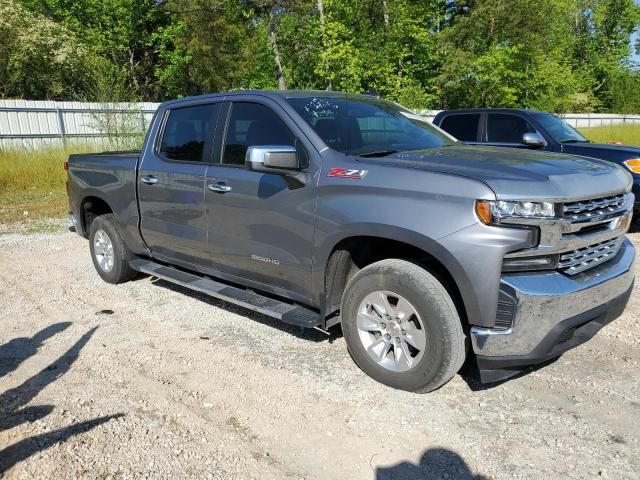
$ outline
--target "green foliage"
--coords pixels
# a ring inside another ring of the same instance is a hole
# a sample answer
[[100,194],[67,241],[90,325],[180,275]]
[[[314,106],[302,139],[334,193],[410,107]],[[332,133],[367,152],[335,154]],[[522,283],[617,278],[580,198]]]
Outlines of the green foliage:
[[124,101],[160,100],[214,91],[254,88],[330,89],[363,92],[373,88],[383,96],[413,108],[498,107],[529,107],[556,112],[575,111],[612,111],[640,113],[640,76],[628,60],[631,50],[630,34],[640,26],[640,8],[631,0],[373,0],[139,0],[0,0],[0,96],[10,97]]

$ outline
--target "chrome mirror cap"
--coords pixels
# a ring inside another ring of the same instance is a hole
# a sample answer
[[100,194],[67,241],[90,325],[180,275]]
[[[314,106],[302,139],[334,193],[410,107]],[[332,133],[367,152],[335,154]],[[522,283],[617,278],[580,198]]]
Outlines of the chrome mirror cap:
[[247,150],[245,161],[247,169],[252,170],[273,169],[278,170],[282,169],[287,170],[299,170],[298,155],[295,147],[286,145],[268,145],[266,146],[250,146]]
[[533,147],[542,147],[546,145],[544,138],[540,134],[536,133],[524,133],[522,140],[522,144]]

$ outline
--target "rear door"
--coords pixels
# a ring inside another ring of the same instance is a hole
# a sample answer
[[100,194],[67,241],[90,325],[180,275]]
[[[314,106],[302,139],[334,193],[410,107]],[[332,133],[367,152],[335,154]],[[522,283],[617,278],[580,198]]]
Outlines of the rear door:
[[[312,246],[316,201],[315,176],[319,169],[320,158],[299,128],[280,106],[271,100],[242,97],[229,105],[224,134],[221,140],[221,162],[210,166],[207,172],[205,200],[209,229],[209,251],[217,270],[228,277],[269,290],[303,300],[309,300],[311,289]],[[306,171],[309,181],[303,186],[297,185],[291,186],[283,176],[245,170],[245,156],[248,146],[284,145],[297,147],[310,160]]]
[[475,144],[479,143],[482,123],[482,113],[453,113],[445,116],[442,120],[439,126],[458,140],[468,144]]
[[207,221],[204,208],[205,175],[211,156],[215,127],[222,103],[210,102],[168,109],[164,114],[155,145],[144,153],[138,176],[138,188],[142,235],[155,258],[190,264],[207,263]]
[[524,118],[517,115],[506,113],[488,113],[486,121],[486,136],[485,140],[487,145],[505,147],[529,149],[533,148],[538,149],[541,147],[531,147],[522,143],[524,133],[538,133],[536,129]]

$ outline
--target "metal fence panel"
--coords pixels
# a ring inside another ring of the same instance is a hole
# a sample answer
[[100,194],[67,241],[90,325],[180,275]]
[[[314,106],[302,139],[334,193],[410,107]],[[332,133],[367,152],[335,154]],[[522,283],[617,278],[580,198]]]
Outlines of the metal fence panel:
[[159,104],[146,102],[142,103],[93,103],[15,100],[0,100],[0,148],[34,148],[59,147],[72,143],[100,145],[108,144],[110,139],[119,135],[143,135]]
[[[143,135],[159,104],[155,103],[102,103],[8,100],[0,100],[0,148],[42,148],[78,144],[106,145],[115,135]],[[640,115],[598,114],[589,113],[585,114],[572,113],[561,116],[572,126],[582,128],[627,124],[640,124]],[[438,110],[421,110],[416,112],[431,121],[439,112]]]

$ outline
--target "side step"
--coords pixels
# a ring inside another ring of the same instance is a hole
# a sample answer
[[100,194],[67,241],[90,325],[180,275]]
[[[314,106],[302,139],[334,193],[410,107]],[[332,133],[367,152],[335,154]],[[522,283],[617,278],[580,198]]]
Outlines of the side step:
[[159,264],[147,259],[135,259],[129,262],[132,269],[182,286],[261,313],[275,318],[287,323],[305,328],[320,327],[323,322],[319,313],[301,306],[284,302],[258,294],[252,291],[228,285],[203,276],[182,271],[172,267]]

